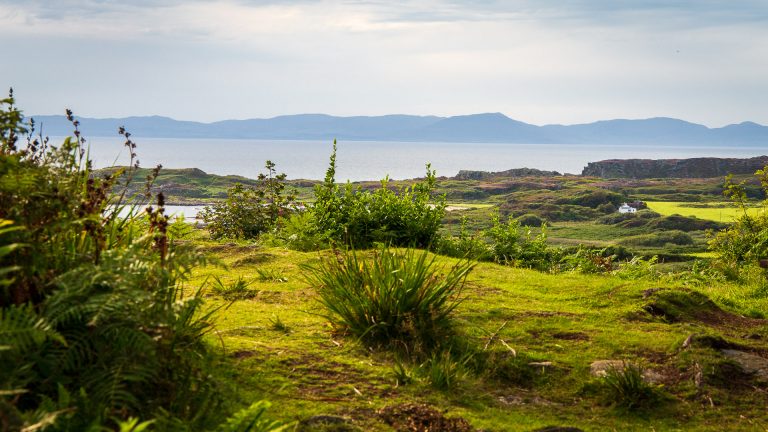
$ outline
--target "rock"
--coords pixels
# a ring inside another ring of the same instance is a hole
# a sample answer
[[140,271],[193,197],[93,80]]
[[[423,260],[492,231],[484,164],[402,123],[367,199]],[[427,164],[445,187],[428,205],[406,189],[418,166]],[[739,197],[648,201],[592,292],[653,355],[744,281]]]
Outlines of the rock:
[[626,362],[622,360],[598,360],[590,363],[590,372],[592,376],[599,377],[603,377],[607,375],[608,371],[616,369],[619,370],[623,369]]
[[[612,370],[623,370],[629,363],[623,360],[597,360],[590,364],[590,373],[596,377],[604,377]],[[642,375],[644,380],[649,383],[656,384],[662,382],[664,378],[661,374],[649,369],[642,369]]]
[[730,173],[735,174],[751,174],[768,164],[768,155],[751,158],[701,158],[679,159],[662,159],[658,160],[646,159],[606,160],[595,162],[590,162],[582,171],[582,176],[591,176],[605,178],[633,178],[637,179],[650,178],[701,178],[722,177]]
[[745,372],[753,375],[760,381],[768,382],[768,359],[760,356],[739,350],[729,349],[724,349],[720,351],[727,357],[735,362]]

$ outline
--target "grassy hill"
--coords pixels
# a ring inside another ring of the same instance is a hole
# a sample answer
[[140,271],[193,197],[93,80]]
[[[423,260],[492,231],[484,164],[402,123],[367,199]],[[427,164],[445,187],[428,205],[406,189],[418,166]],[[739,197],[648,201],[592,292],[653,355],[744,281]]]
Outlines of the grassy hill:
[[[696,285],[691,280],[631,279],[570,273],[550,274],[487,263],[478,265],[471,273],[455,316],[464,339],[482,348],[477,356],[494,354],[497,364],[472,372],[460,364],[444,368],[455,379],[447,388],[439,389],[414,364],[398,370],[398,362],[392,352],[370,349],[353,338],[334,331],[322,316],[314,289],[303,280],[299,264],[316,262],[331,252],[302,253],[248,243],[220,243],[199,239],[194,242],[223,265],[195,269],[193,286],[215,275],[226,285],[241,280],[248,283],[231,305],[221,296],[227,292],[207,292],[208,305],[227,305],[220,313],[211,343],[220,346],[232,363],[221,371],[231,388],[232,404],[244,405],[263,398],[273,401],[272,417],[302,421],[300,430],[331,431],[353,430],[396,431],[388,422],[386,412],[415,403],[431,407],[439,415],[464,418],[479,431],[528,431],[552,425],[577,427],[586,430],[764,430],[767,398],[766,386],[740,370],[723,349],[765,354],[768,350],[768,321],[745,316],[761,316],[768,306],[768,298],[754,299],[746,288],[728,284]],[[663,398],[650,409],[628,410],[614,407],[599,379],[590,373],[590,365],[599,360],[624,360],[643,367]],[[440,257],[437,263],[448,266],[455,260]],[[420,407],[425,418],[436,413]]]

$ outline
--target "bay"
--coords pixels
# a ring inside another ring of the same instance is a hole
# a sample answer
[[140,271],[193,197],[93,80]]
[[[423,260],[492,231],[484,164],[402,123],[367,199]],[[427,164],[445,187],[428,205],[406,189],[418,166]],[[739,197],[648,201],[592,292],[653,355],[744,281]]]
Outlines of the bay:
[[[577,174],[590,162],[608,159],[658,159],[708,157],[752,157],[766,154],[766,149],[753,147],[666,146],[650,144],[643,146],[617,146],[570,144],[532,144],[342,141],[338,143],[336,181],[378,180],[387,175],[393,179],[405,179],[425,176],[425,163],[430,162],[439,176],[454,176],[461,170],[500,171],[523,167]],[[143,138],[134,137],[137,144],[138,158],[142,167],[152,167],[160,163],[167,168],[198,168],[208,173],[223,175],[239,175],[254,179],[263,169],[265,159],[276,163],[278,172],[285,172],[290,179],[324,179],[332,147],[332,141],[305,140],[196,139]],[[88,140],[90,156],[96,168],[128,164],[128,154],[120,137],[92,137]],[[60,138],[53,138],[52,143],[60,142]]]

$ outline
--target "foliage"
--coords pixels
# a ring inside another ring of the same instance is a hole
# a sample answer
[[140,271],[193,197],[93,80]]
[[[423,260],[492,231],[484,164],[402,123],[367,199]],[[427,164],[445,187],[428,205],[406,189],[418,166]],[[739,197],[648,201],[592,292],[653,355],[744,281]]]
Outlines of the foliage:
[[467,217],[462,217],[458,235],[440,235],[433,244],[432,248],[438,253],[442,255],[460,258],[468,258],[480,261],[490,259],[491,255],[489,246],[484,239],[483,232],[470,233],[467,227]]
[[432,387],[444,391],[454,389],[469,373],[467,366],[472,359],[472,355],[465,355],[458,359],[454,358],[450,350],[441,351],[433,353],[428,359],[419,366],[418,371]]
[[200,215],[205,222],[212,238],[252,239],[279,226],[282,219],[292,212],[295,206],[295,193],[286,191],[286,173],[277,174],[274,163],[268,160],[265,162],[266,173],[259,173],[258,182],[254,187],[247,187],[239,182],[227,191],[227,197],[224,201],[205,208]]
[[238,278],[229,284],[224,283],[220,278],[215,276],[211,285],[211,289],[214,294],[220,296],[226,300],[232,301],[253,298],[256,293],[248,288],[252,284],[241,277]]
[[290,217],[283,219],[282,224],[279,230],[269,233],[261,238],[263,243],[286,247],[293,250],[302,251],[307,251],[320,250],[326,248],[330,245],[331,241],[328,233],[320,229],[316,221],[314,211],[304,211],[291,214]]
[[[163,194],[157,196],[157,207],[140,214],[126,203],[129,197],[121,187],[132,180],[137,165],[134,144],[126,130],[120,129],[131,157],[131,166],[99,177],[93,173],[77,120],[67,111],[75,132],[58,147],[49,146],[46,138],[28,136],[25,148],[17,147],[21,116],[8,98],[0,102],[8,108],[2,112],[0,127],[0,336],[0,418],[10,429],[83,430],[117,429],[138,431],[147,429],[200,430],[214,426],[222,417],[220,390],[209,372],[215,359],[202,339],[212,328],[213,309],[204,308],[200,289],[185,295],[181,283],[189,277],[192,267],[204,263],[204,257],[185,245],[172,242],[170,236],[174,229],[164,212]],[[155,175],[149,175],[147,192]]]
[[[739,267],[756,263],[758,259],[768,258],[768,214],[765,210],[768,205],[768,199],[763,202],[763,211],[758,213],[750,212],[748,199],[743,182],[739,183],[733,183],[732,176],[727,176],[724,193],[734,204],[739,213],[735,223],[713,236],[709,244],[710,249],[717,254],[721,265],[734,275],[739,273]],[[761,170],[758,170],[755,174],[759,179],[764,190],[768,194],[768,166]]]
[[661,400],[660,388],[647,382],[644,378],[642,368],[632,363],[624,363],[622,367],[613,367],[608,369],[602,380],[606,400],[618,407],[630,410],[649,408],[658,404]]
[[694,241],[690,234],[677,230],[657,232],[648,234],[644,234],[628,237],[620,241],[620,244],[628,246],[663,247],[668,244],[677,245],[690,245],[694,244]]
[[517,219],[509,218],[506,224],[502,223],[498,213],[492,216],[492,227],[485,232],[490,241],[492,257],[496,262],[521,267],[543,270],[549,269],[554,259],[555,251],[547,247],[546,239],[546,225],[542,226],[540,234],[533,236],[530,228],[522,227]]
[[364,190],[360,187],[355,188],[348,181],[344,188],[335,183],[336,165],[336,144],[335,140],[324,182],[315,187],[315,202],[312,210],[317,226],[334,242],[349,245],[356,248],[366,248],[378,242],[396,246],[428,247],[435,239],[445,212],[445,196],[433,197],[436,179],[434,170],[427,163],[425,179],[396,191],[390,190],[388,178],[381,180],[380,187],[373,191]]
[[563,256],[560,262],[560,269],[573,271],[585,274],[593,274],[610,272],[613,268],[613,264],[618,256],[612,254],[608,248],[597,250],[579,245],[579,248],[573,253]]
[[658,256],[654,256],[650,258],[646,259],[640,256],[636,256],[629,260],[619,264],[618,268],[612,274],[624,279],[636,280],[645,278],[648,279],[652,279],[657,278],[660,274],[656,268],[658,261]]
[[282,432],[292,430],[295,425],[294,423],[287,424],[277,421],[271,421],[263,417],[264,413],[270,406],[269,402],[259,401],[236,413],[218,428],[215,432]]
[[467,276],[474,265],[466,260],[459,262],[442,275],[427,251],[417,252],[412,249],[401,251],[384,248],[378,248],[370,259],[365,259],[355,251],[340,253],[332,258],[322,260],[318,266],[302,265],[305,278],[317,290],[320,302],[326,311],[325,317],[338,328],[347,331],[368,345],[400,349],[417,356],[435,351],[451,334],[453,327],[452,313],[461,300],[459,296]]

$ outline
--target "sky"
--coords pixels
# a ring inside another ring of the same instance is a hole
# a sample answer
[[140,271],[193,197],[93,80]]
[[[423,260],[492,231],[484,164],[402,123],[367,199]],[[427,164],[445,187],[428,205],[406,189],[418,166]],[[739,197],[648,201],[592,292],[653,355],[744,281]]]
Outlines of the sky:
[[228,119],[265,118],[288,114],[323,113],[339,116],[401,114],[449,116],[495,111],[532,124],[571,124],[618,118],[674,117],[714,127],[746,121],[768,124],[768,0],[526,0],[322,1],[220,0],[0,0],[0,87],[14,87],[19,106],[29,115],[58,114],[69,108],[84,117],[115,117],[153,115],[207,122]]

